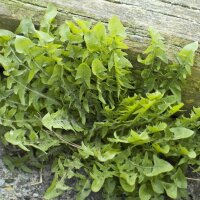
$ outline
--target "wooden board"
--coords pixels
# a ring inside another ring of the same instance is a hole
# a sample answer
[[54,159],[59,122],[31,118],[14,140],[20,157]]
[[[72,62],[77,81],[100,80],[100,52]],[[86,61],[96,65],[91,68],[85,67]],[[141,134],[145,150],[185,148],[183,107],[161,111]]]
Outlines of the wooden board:
[[[169,53],[176,52],[186,44],[192,41],[199,41],[200,37],[200,0],[119,0],[33,0],[0,0],[0,28],[7,28],[13,30],[24,16],[30,16],[34,19],[35,23],[41,18],[48,3],[54,3],[57,7],[59,12],[58,19],[61,21],[75,17],[84,18],[94,21],[98,21],[100,20],[106,23],[111,16],[118,15],[127,29],[128,37],[126,42],[130,48],[130,52],[129,56],[131,57],[133,53],[137,53],[143,51],[147,45],[149,40],[147,29],[151,26],[158,30],[166,38],[167,46]],[[188,109],[194,106],[200,105],[200,47],[197,52],[195,65],[192,70],[193,74],[188,79],[183,91],[183,99]]]

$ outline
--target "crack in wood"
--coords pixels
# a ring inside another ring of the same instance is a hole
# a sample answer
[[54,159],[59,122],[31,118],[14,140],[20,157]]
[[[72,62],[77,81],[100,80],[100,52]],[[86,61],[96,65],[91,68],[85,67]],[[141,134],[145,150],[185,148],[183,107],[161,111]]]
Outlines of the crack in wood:
[[145,10],[153,13],[156,13],[167,16],[172,17],[183,20],[193,23],[198,24],[200,25],[200,23],[199,23],[196,21],[191,20],[187,18],[179,17],[179,16],[167,13],[164,13],[150,9],[147,9]]
[[129,3],[123,2],[120,0],[102,0],[104,1],[113,3],[117,4],[131,6],[135,6],[133,4]]
[[200,11],[200,9],[196,7],[190,6],[184,4],[176,3],[170,1],[164,0],[158,0],[158,1],[168,4],[176,6],[178,6],[188,9],[198,11]]
[[[200,26],[200,23],[196,21],[186,18],[183,16],[179,17],[179,16],[164,12],[157,11],[152,9],[150,9],[143,7],[143,9],[152,13],[156,13],[167,16],[176,18],[178,19],[185,20],[187,21],[195,24],[199,24]],[[135,7],[141,7],[138,5],[136,5],[124,2],[125,1],[117,0],[102,0],[104,1],[113,3],[118,4],[130,6]],[[187,8],[191,8],[189,6],[185,6],[181,4],[169,2],[165,0],[158,0],[158,1],[169,4],[175,6],[179,6]],[[196,9],[199,10],[200,12],[200,9]]]
[[29,1],[28,2],[26,1],[14,0],[10,0],[8,1],[16,3],[17,6],[17,3],[30,5],[33,6],[45,9],[47,6],[45,6],[39,5]]

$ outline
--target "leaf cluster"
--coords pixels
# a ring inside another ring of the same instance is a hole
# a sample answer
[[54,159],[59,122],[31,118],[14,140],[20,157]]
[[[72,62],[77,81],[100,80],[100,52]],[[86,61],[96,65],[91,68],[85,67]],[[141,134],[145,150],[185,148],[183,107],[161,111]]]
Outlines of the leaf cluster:
[[[141,65],[140,70],[132,65],[124,51],[128,48],[124,41],[127,32],[116,15],[110,19],[106,27],[101,21],[95,24],[78,18],[73,21],[66,21],[58,26],[56,20],[57,10],[53,5],[49,5],[38,29],[36,29],[30,18],[23,19],[15,33],[5,30],[0,30],[0,62],[3,72],[0,78],[0,122],[2,129],[1,138],[6,147],[10,147],[10,143],[22,151],[14,156],[5,156],[4,161],[12,169],[17,167],[29,172],[30,168],[26,163],[31,160],[31,165],[40,168],[53,159],[52,171],[55,175],[51,184],[44,195],[45,199],[53,199],[60,195],[67,190],[73,190],[68,184],[70,179],[76,179],[76,199],[81,200],[86,199],[91,193],[101,191],[104,199],[119,199],[123,196],[127,199],[155,200],[162,199],[166,196],[176,200],[186,196],[187,181],[184,174],[186,167],[190,164],[198,164],[197,160],[200,150],[198,146],[200,120],[200,109],[196,107],[188,118],[180,115],[183,104],[181,100],[181,85],[187,75],[191,73],[197,43],[186,45],[176,56],[175,61],[171,61],[168,57],[163,39],[157,31],[150,28],[151,44],[137,60],[133,65]],[[173,118],[178,113],[179,117]]]

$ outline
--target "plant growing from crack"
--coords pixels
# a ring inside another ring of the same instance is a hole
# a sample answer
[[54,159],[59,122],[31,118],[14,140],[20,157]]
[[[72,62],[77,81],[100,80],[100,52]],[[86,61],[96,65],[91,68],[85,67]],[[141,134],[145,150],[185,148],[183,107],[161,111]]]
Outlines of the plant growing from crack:
[[[68,184],[69,180],[75,178],[76,182],[77,200],[87,199],[91,192],[102,191],[103,199],[121,199],[122,195],[128,199],[154,200],[163,199],[165,195],[173,199],[179,199],[186,195],[187,182],[184,174],[186,167],[192,164],[199,164],[198,157],[200,152],[199,143],[200,108],[194,108],[188,118],[180,114],[183,106],[181,99],[181,85],[187,75],[191,73],[190,69],[193,64],[194,56],[198,46],[197,42],[186,45],[176,56],[176,60],[172,62],[168,57],[163,39],[156,30],[150,29],[151,44],[135,62],[135,65],[140,63],[140,69],[136,68],[127,58],[127,54],[123,51],[129,48],[124,42],[127,33],[117,16],[110,18],[107,28],[101,21],[93,25],[88,21],[77,19],[73,22],[68,20],[59,26],[56,25],[55,18],[58,12],[54,6],[49,5],[37,31],[30,18],[22,20],[15,33],[5,30],[0,30],[0,61],[3,71],[0,77],[0,95],[0,123],[2,128],[1,139],[6,147],[11,144],[21,149],[21,154],[13,156],[6,155],[3,160],[11,170],[17,167],[29,172],[31,165],[40,168],[53,159],[52,171],[55,175],[51,184],[44,195],[45,199],[54,199],[65,191],[73,189]],[[178,117],[174,117],[175,113]]]

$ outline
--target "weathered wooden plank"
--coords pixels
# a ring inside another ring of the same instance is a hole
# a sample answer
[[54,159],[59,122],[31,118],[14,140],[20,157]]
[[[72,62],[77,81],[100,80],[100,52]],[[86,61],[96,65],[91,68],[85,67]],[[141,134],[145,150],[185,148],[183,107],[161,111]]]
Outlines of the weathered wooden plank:
[[[168,46],[167,47],[169,52],[173,52],[178,50],[186,44],[192,41],[200,41],[200,0],[139,0],[141,1],[135,0],[34,0],[36,1],[28,0],[0,0],[0,27],[5,28],[14,29],[16,26],[19,20],[26,16],[31,16],[36,23],[41,18],[48,3],[55,3],[59,11],[59,20],[61,21],[75,17],[86,18],[95,21],[100,20],[106,23],[112,15],[118,15],[121,19],[123,23],[127,28],[128,36],[127,43],[130,48],[130,52],[140,52],[146,48],[148,40],[149,40],[147,30],[149,26],[151,26],[160,31],[162,35],[166,38]],[[197,56],[195,65],[193,68],[193,75],[188,80],[183,93],[183,98],[188,107],[200,105],[200,81],[197,79],[200,75],[200,48],[197,52]]]

